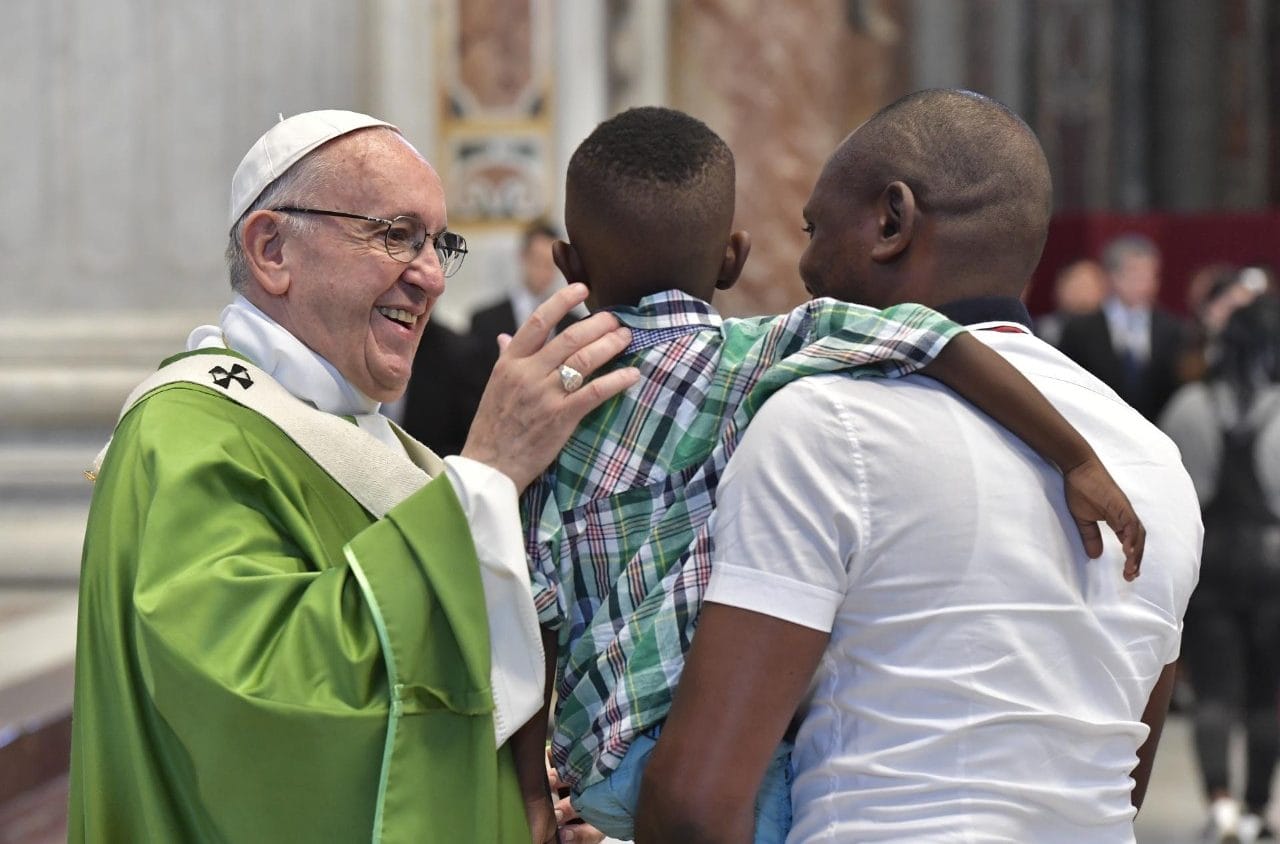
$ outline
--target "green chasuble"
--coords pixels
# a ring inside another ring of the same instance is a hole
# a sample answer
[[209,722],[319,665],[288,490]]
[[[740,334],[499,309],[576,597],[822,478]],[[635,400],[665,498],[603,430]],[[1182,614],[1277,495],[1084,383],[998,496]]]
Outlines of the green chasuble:
[[486,606],[468,524],[447,478],[437,477],[377,521],[274,424],[210,387],[180,382],[159,387],[123,417],[99,473],[87,528],[80,588],[69,825],[69,840],[123,842],[527,842],[529,837],[509,747],[495,748]]

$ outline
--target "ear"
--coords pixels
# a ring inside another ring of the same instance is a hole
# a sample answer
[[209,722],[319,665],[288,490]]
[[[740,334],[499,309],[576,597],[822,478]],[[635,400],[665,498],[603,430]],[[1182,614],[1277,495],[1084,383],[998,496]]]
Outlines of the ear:
[[575,247],[569,242],[558,240],[552,244],[552,254],[554,262],[568,283],[585,283],[590,289],[590,283],[580,256]]
[[284,243],[286,235],[279,225],[279,220],[275,212],[260,210],[250,215],[243,227],[242,237],[243,247],[252,273],[259,286],[267,293],[274,296],[283,296],[290,287],[291,279],[290,270],[284,257]]
[[903,181],[894,181],[887,186],[876,201],[876,208],[878,228],[877,239],[870,252],[870,258],[878,263],[887,263],[898,258],[907,248],[913,239],[917,215],[917,207],[912,189]]
[[716,281],[716,290],[726,290],[732,287],[737,281],[748,258],[751,247],[751,238],[749,233],[743,229],[732,233],[726,246],[723,260]]

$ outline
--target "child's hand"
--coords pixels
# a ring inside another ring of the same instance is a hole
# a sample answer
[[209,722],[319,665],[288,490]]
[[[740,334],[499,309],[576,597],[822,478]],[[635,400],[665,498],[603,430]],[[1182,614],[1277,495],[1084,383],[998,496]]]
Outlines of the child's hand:
[[566,789],[562,789],[557,772],[548,761],[548,775],[553,795],[557,796],[554,806],[556,819],[559,825],[559,841],[569,844],[601,844],[606,838],[603,832],[591,825],[581,821],[576,811],[572,806]]
[[1104,549],[1098,521],[1105,521],[1119,538],[1125,555],[1124,576],[1128,582],[1138,577],[1145,544],[1145,529],[1128,499],[1095,455],[1064,474],[1064,480],[1067,506],[1079,529],[1087,555],[1091,558],[1098,558]]

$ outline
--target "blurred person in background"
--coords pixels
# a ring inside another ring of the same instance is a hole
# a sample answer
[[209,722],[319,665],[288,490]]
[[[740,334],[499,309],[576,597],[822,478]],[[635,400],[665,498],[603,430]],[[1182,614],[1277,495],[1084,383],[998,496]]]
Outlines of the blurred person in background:
[[[1172,398],[1160,424],[1179,447],[1201,504],[1205,529],[1201,578],[1187,613],[1183,654],[1195,695],[1194,719],[1196,752],[1210,809],[1205,841],[1228,842],[1275,838],[1266,816],[1280,739],[1277,723],[1277,698],[1280,693],[1280,298],[1269,292],[1232,312],[1215,339],[1206,379],[1184,387]],[[1242,721],[1246,735],[1247,776],[1241,804],[1229,788],[1228,744],[1232,727]]]
[[1035,334],[1052,345],[1058,345],[1064,326],[1070,319],[1097,312],[1107,295],[1109,284],[1105,271],[1099,263],[1090,259],[1079,259],[1061,269],[1055,279],[1054,291],[1055,309],[1035,321]]
[[[434,318],[425,326],[403,402],[401,423],[406,432],[439,454],[455,454],[461,451],[493,363],[491,355],[482,348],[479,339],[471,334],[458,332]],[[496,341],[490,341],[490,346],[496,351]]]
[[1183,382],[1197,381],[1204,377],[1216,348],[1214,342],[1235,310],[1252,302],[1270,287],[1270,277],[1266,270],[1258,266],[1239,267],[1224,263],[1214,263],[1201,268],[1192,275],[1187,292],[1187,309],[1194,319],[1188,330],[1188,341],[1179,370]]
[[[498,355],[497,339],[499,335],[511,333],[524,322],[537,306],[556,292],[564,283],[552,257],[552,246],[561,236],[556,227],[545,219],[539,218],[529,223],[522,232],[519,258],[519,281],[502,299],[473,312],[470,323],[470,332],[476,339],[480,353],[480,363],[486,377]],[[561,331],[578,319],[584,311],[579,310],[565,317],[555,329]]]
[[1109,280],[1109,294],[1099,311],[1072,319],[1064,326],[1059,344],[1062,351],[1117,392],[1121,398],[1154,422],[1167,401],[1180,384],[1178,367],[1187,342],[1185,326],[1179,318],[1156,304],[1160,283],[1160,255],[1152,240],[1137,234],[1125,234],[1109,242],[1102,252],[1102,263]]

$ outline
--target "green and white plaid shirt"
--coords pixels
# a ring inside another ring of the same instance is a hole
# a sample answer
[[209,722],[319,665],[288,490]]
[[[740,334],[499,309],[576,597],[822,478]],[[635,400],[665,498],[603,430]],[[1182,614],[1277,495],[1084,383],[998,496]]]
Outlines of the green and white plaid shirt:
[[553,762],[576,794],[616,769],[636,735],[665,719],[694,629],[711,568],[710,518],[720,477],[748,422],[767,397],[788,382],[808,374],[845,371],[852,377],[895,376],[913,372],[930,361],[961,327],[922,305],[902,305],[880,311],[820,298],[781,316],[722,320],[706,302],[669,290],[613,312],[633,333],[631,345],[612,365],[639,367],[641,382],[586,417],[549,471],[527,490],[522,501],[535,603],[542,623],[559,631],[558,699],[552,743]]

